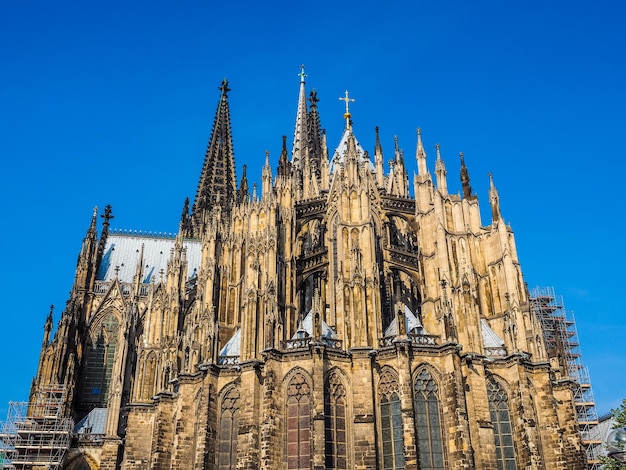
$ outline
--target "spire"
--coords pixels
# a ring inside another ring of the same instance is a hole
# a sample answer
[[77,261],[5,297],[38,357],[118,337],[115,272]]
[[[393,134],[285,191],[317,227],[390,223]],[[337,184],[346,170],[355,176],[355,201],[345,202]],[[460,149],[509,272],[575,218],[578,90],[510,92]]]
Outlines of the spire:
[[262,170],[262,189],[261,191],[263,199],[270,193],[272,186],[272,172],[269,159],[269,152],[270,151],[266,150],[265,155],[265,162],[264,166]]
[[436,143],[436,149],[437,157],[435,167],[436,179],[437,183],[437,187],[443,195],[447,195],[447,185],[445,164],[441,158],[440,145]]
[[190,216],[189,212],[190,202],[188,197],[186,197],[185,200],[180,222],[179,229],[185,237],[192,237],[192,228]]
[[304,73],[305,66],[301,64],[301,71],[298,75],[300,78],[300,83],[299,96],[294,137],[292,152],[292,161],[297,168],[301,165],[301,160],[304,158],[306,150],[308,137],[307,128],[307,109],[306,100],[305,79],[307,75]]
[[282,135],[282,146],[281,153],[279,158],[278,173],[279,176],[289,176],[290,172],[290,167],[291,163],[289,162],[286,142],[287,136]]
[[46,345],[49,343],[50,334],[52,330],[53,326],[53,313],[54,305],[52,305],[51,304],[49,313],[46,319],[46,321],[44,327],[44,335],[43,344]]
[[472,189],[470,185],[470,180],[467,168],[465,164],[463,151],[458,155],[460,156],[461,164],[460,177],[462,185],[463,192],[464,198],[468,199],[472,199],[473,197],[472,193]]
[[249,196],[249,189],[247,177],[246,173],[247,165],[243,165],[242,171],[242,175],[240,183],[240,188],[238,192],[238,203],[242,203],[248,200]]
[[214,122],[204,161],[199,183],[192,211],[192,222],[194,226],[194,235],[198,235],[202,218],[200,214],[210,210],[219,199],[222,208],[229,208],[235,200],[237,193],[229,107],[227,94],[230,90],[228,82],[225,78],[219,88],[221,94],[218,104]]
[[321,177],[321,160],[323,152],[322,143],[322,135],[323,133],[318,112],[317,105],[319,101],[316,90],[312,90],[309,97],[310,109],[308,116],[308,132],[309,154],[309,163],[311,167],[311,171],[316,177],[319,183]]
[[376,172],[376,176],[377,186],[380,188],[384,187],[384,161],[382,147],[380,143],[379,131],[379,127],[377,125],[375,129],[376,137],[374,155],[375,164]]
[[498,222],[501,218],[499,202],[499,196],[496,188],[493,181],[492,173],[490,171],[489,176],[489,181],[490,185],[489,192],[490,203],[492,212],[492,223],[494,224]]
[[[104,252],[108,235],[108,231],[110,224],[110,220],[115,217],[112,214],[112,209],[109,203],[105,208],[104,212],[101,216],[104,220],[102,229],[102,233],[100,239],[98,247],[97,258],[97,264],[99,264]],[[90,228],[90,233],[93,229],[93,233],[95,236],[95,228],[94,221],[92,218],[92,228]],[[97,207],[94,211],[94,217],[97,210]]]
[[423,146],[421,136],[421,129],[417,127],[417,141],[416,156],[418,171],[418,175],[422,176],[427,174],[428,172],[426,164],[426,153]]

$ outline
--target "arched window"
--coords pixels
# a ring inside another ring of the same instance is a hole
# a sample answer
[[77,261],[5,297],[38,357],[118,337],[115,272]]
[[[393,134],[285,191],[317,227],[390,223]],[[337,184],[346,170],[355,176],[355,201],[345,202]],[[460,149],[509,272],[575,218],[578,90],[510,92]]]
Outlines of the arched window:
[[346,391],[338,373],[334,372],[329,377],[326,384],[325,397],[325,439],[326,469],[347,469],[347,452]]
[[419,466],[420,470],[427,470],[444,469],[443,444],[443,440],[438,395],[438,388],[436,383],[430,374],[426,369],[422,369],[416,376],[414,387],[415,397],[415,412],[416,434],[419,459]]
[[383,470],[404,470],[405,466],[403,443],[403,436],[401,406],[399,395],[399,386],[395,377],[391,372],[387,371],[382,374],[378,388],[378,392],[380,407],[380,424],[381,434]]
[[106,407],[108,402],[110,382],[112,376],[119,331],[119,324],[117,318],[113,313],[109,313],[98,326],[99,331],[96,331],[96,336],[85,349],[85,361],[83,381],[82,401],[82,405],[87,408],[100,407]]
[[237,461],[237,438],[239,429],[238,420],[239,401],[240,393],[238,387],[231,387],[224,395],[222,399],[220,411],[219,444],[218,455],[218,470],[231,470],[236,469]]
[[493,426],[497,462],[499,470],[516,470],[517,466],[516,464],[511,421],[508,402],[508,398],[506,392],[498,382],[491,377],[487,383],[488,398],[489,404],[490,416]]
[[287,392],[286,413],[287,417],[286,421],[287,447],[286,451],[287,457],[287,469],[292,470],[311,469],[311,409],[310,388],[304,376],[300,373],[296,373],[292,378],[288,385]]

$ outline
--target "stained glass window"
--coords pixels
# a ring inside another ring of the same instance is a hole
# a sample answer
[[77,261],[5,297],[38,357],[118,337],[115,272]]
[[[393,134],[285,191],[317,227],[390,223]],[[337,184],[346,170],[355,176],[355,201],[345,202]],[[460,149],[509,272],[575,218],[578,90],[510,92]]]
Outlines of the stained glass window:
[[327,381],[325,395],[325,437],[326,469],[347,469],[347,440],[346,417],[346,391],[338,374],[334,372],[329,377]]
[[287,428],[287,469],[292,470],[311,469],[311,405],[310,388],[306,380],[302,374],[298,373],[293,376],[290,382],[287,391],[287,418],[286,422]]
[[382,453],[382,466],[383,470],[404,470],[405,466],[404,455],[401,405],[399,395],[399,387],[395,377],[391,372],[386,372],[382,374],[379,385],[378,392],[380,403],[380,418]]
[[516,470],[517,466],[516,464],[511,421],[510,417],[508,399],[506,392],[496,380],[492,379],[487,381],[490,416],[493,426],[498,470]]
[[419,457],[419,466],[420,470],[433,470],[444,469],[443,442],[437,385],[430,374],[426,369],[423,369],[417,374],[414,386],[415,396],[415,415],[417,444]]

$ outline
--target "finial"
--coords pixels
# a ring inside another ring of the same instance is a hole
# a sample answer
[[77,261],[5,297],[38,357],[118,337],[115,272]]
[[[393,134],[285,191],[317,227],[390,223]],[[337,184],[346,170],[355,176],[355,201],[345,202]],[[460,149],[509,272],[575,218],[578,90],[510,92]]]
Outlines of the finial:
[[265,153],[265,166],[268,167],[269,167],[270,163],[269,165],[269,150],[266,150]]
[[493,177],[492,172],[489,172],[488,174],[490,186],[490,188],[493,188],[494,186]]
[[345,102],[345,110],[344,117],[346,121],[347,128],[350,128],[350,121],[351,115],[349,111],[349,103],[351,102],[355,102],[356,100],[352,98],[349,98],[349,93],[346,89],[345,93],[345,97],[340,97],[339,100],[341,100]]
[[310,96],[309,101],[311,103],[311,107],[316,107],[316,103],[320,101],[319,100],[317,97],[317,93],[315,89],[314,89],[310,92]]
[[300,78],[300,83],[305,83],[305,79],[307,76],[305,73],[305,65],[303,64],[299,67],[301,67],[301,71],[298,75]]
[[459,155],[462,167],[463,166],[465,166],[464,157],[464,153],[462,152],[460,152]]
[[437,160],[439,161],[441,160],[440,145],[441,144],[436,144],[436,148]]
[[232,90],[228,87],[228,80],[225,78],[224,78],[221,84],[218,88],[222,93],[223,96],[226,97],[228,92]]

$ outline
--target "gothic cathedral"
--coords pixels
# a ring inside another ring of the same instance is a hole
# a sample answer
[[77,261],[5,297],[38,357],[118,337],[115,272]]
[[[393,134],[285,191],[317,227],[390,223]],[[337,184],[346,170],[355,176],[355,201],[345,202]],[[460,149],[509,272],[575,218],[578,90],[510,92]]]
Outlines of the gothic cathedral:
[[112,230],[112,208],[104,208],[100,233],[95,209],[78,258],[74,286],[53,336],[52,314],[48,317],[37,375],[32,385],[31,402],[51,387],[63,391],[63,414],[74,421],[73,436],[62,465],[66,470],[224,469],[415,469],[583,469],[584,464],[569,378],[546,348],[540,323],[532,312],[511,229],[502,219],[498,194],[490,175],[491,224],[482,225],[478,203],[461,153],[461,194],[448,193],[445,165],[437,145],[433,178],[418,129],[416,146],[417,172],[410,180],[398,141],[386,166],[378,133],[372,154],[362,148],[355,135],[346,91],[345,127],[340,142],[330,151],[320,121],[315,90],[307,97],[303,69],[300,79],[293,148],[289,151],[285,136],[275,174],[266,155],[260,189],[250,190],[245,173],[236,180],[227,80],[222,83],[213,127],[193,204],[185,203],[176,237]]

